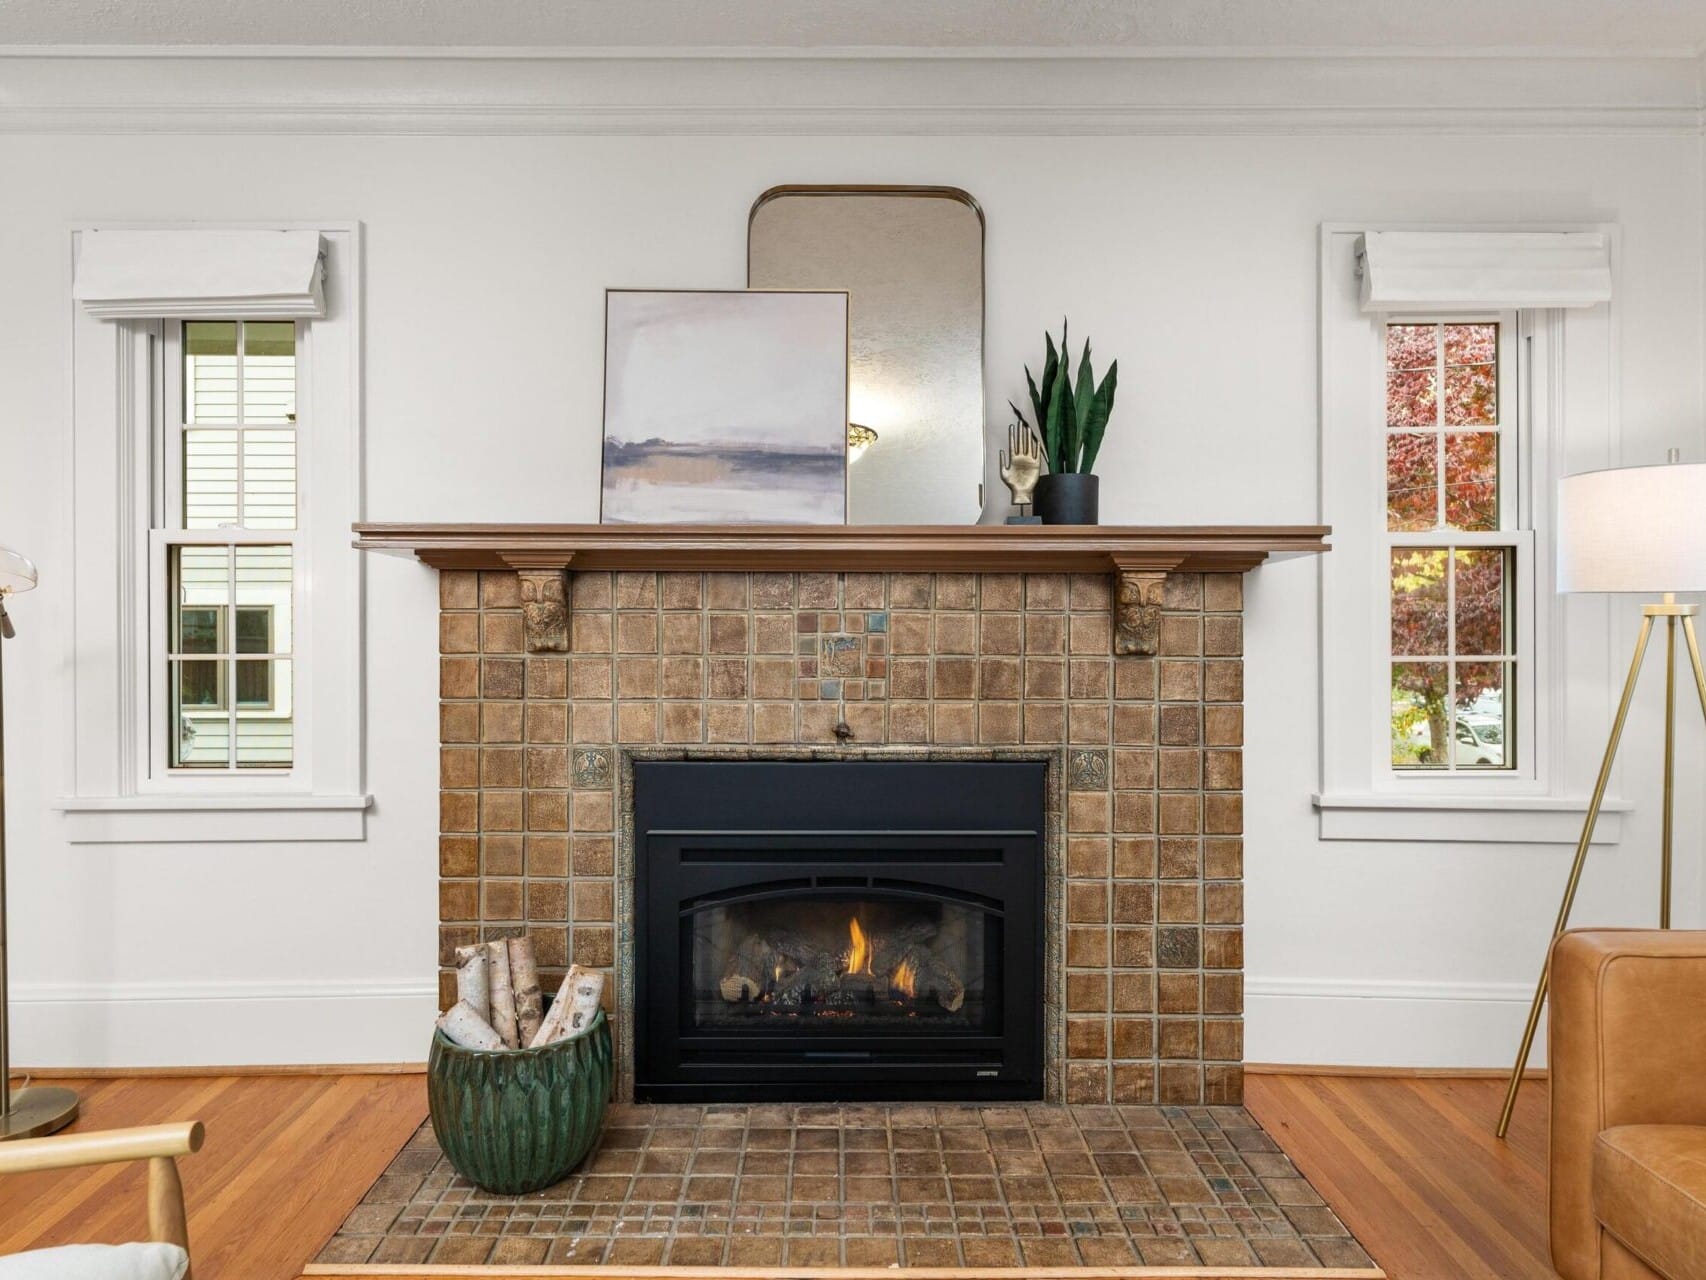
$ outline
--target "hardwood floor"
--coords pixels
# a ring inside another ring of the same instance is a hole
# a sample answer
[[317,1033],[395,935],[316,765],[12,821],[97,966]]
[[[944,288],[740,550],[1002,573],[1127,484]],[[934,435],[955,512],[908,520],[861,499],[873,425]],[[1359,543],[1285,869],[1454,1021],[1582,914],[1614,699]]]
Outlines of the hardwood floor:
[[[1552,1280],[1545,1237],[1546,1084],[1532,1081],[1524,1090],[1508,1145],[1490,1136],[1503,1084],[1491,1079],[1339,1077],[1288,1074],[1250,1076],[1246,1103],[1395,1280]],[[181,1161],[198,1280],[292,1280],[424,1118],[427,1105],[419,1075],[253,1076],[112,1078],[71,1082],[83,1095],[82,1127],[91,1129],[199,1118],[208,1128],[204,1151]],[[145,1213],[144,1169],[129,1165],[0,1179],[0,1254],[53,1243],[142,1238]]]
[[[294,1280],[304,1262],[336,1228],[427,1114],[422,1075],[142,1077],[60,1081],[81,1093],[80,1130],[201,1119],[207,1132],[204,1149],[178,1161],[189,1211],[189,1233],[197,1280]],[[146,1238],[146,1167],[134,1164],[0,1178],[0,1254],[53,1244]]]
[[1503,1099],[1503,1079],[1288,1076],[1248,1076],[1246,1105],[1394,1280],[1556,1280],[1548,1255],[1546,1224],[1547,1086],[1544,1080],[1525,1081],[1507,1142],[1500,1142],[1491,1133]]

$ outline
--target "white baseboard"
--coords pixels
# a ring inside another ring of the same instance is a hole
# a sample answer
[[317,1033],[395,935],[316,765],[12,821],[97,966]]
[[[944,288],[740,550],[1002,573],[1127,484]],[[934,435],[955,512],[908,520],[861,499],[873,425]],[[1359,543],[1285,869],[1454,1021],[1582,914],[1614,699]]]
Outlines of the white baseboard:
[[434,983],[377,979],[329,979],[320,981],[199,983],[153,982],[107,984],[46,983],[20,984],[10,993],[13,1068],[223,1066],[261,1064],[386,1063],[424,1059],[438,995]]
[[[417,1061],[424,1057],[438,994],[434,983],[352,979],[319,981],[205,983],[21,984],[11,992],[13,1063],[19,1068],[228,1066]],[[1255,1061],[1326,1065],[1484,1068],[1509,1066],[1533,990],[1520,983],[1391,981],[1326,978],[1249,978],[1246,982],[1246,1058]],[[1530,1065],[1545,1063],[1543,1033]]]
[[[1471,1068],[1508,1068],[1515,1054],[1534,989],[1523,983],[1467,982],[1423,982],[1326,978],[1246,978],[1246,1058],[1252,1061],[1318,1065]],[[1538,1068],[1546,1063],[1544,1025],[1529,1064]]]

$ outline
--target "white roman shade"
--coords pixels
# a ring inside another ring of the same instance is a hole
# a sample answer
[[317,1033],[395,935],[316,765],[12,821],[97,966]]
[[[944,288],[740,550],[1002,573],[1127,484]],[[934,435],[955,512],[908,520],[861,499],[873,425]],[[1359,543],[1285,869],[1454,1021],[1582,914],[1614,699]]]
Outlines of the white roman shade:
[[94,316],[101,319],[162,318],[289,320],[324,317],[324,246],[320,234],[310,230],[95,230],[82,233],[72,295]]
[[1609,236],[1602,232],[1369,232],[1362,237],[1357,251],[1363,312],[1435,313],[1510,308],[1573,308],[1590,306],[1610,300],[1612,287]]

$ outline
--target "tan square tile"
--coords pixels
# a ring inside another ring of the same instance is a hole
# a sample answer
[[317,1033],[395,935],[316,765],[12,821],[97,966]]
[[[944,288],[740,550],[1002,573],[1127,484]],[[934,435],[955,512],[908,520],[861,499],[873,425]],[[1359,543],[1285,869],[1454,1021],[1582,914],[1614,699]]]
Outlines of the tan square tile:
[[613,691],[613,662],[607,657],[577,657],[571,661],[570,692],[575,699],[597,699],[610,697]]
[[440,608],[446,610],[475,610],[479,604],[479,590],[478,573],[474,571],[443,570],[439,575]]
[[938,657],[934,663],[932,687],[936,698],[947,700],[968,700],[977,696],[977,663],[973,657]]
[[979,641],[979,652],[986,655],[1017,655],[1022,652],[1021,629],[1021,619],[1019,614],[985,613],[980,616]]
[[758,742],[787,742],[793,738],[795,727],[794,705],[790,703],[758,703],[753,706],[753,741]]
[[[935,630],[935,652],[939,654],[956,654],[971,655],[977,653],[977,617],[971,614],[939,613],[934,616]],[[915,650],[901,648],[897,637],[895,641],[895,652],[911,652]]]
[[1236,612],[1242,610],[1242,574],[1237,574],[1203,574],[1204,609],[1213,612]]
[[958,703],[940,702],[933,705],[932,741],[943,744],[961,744],[976,742],[976,705],[970,702]]
[[613,620],[610,614],[587,613],[578,609],[571,615],[571,650],[577,654],[610,653],[613,647]]
[[479,651],[480,615],[473,613],[446,613],[439,616],[439,648],[441,655],[475,653]]
[[480,669],[478,659],[471,657],[445,657],[440,659],[440,697],[450,699],[476,698],[480,696]]
[[559,791],[531,791],[526,794],[526,822],[529,830],[539,832],[566,831],[568,827],[568,793]]
[[708,681],[709,697],[715,700],[728,700],[745,698],[748,694],[748,659],[744,657],[716,657],[708,661]]
[[650,744],[658,741],[658,711],[657,704],[649,702],[620,703],[616,704],[616,739],[618,743]]
[[673,744],[702,742],[705,737],[705,706],[697,703],[672,703],[662,704],[661,741]]
[[489,613],[481,614],[481,646],[484,653],[519,653],[523,651],[523,632],[521,615],[517,612]]
[[1022,719],[1024,742],[1035,744],[1056,744],[1064,742],[1066,729],[1065,710],[1063,704],[1048,702],[1025,702],[1023,706]]
[[748,604],[748,578],[746,574],[728,573],[710,573],[705,575],[706,607],[713,610],[744,610]]
[[571,838],[571,854],[573,873],[578,876],[610,875],[614,870],[614,842],[610,837],[577,835]]
[[930,704],[922,702],[894,702],[889,706],[888,725],[888,740],[895,743],[922,743],[930,741]]
[[1111,842],[1107,836],[1095,834],[1070,836],[1067,842],[1066,872],[1069,879],[1104,879],[1109,875]]
[[1111,653],[1111,619],[1107,613],[1098,612],[1085,614],[1075,613],[1070,616],[1068,631],[1068,650],[1075,655],[1105,655]]
[[839,575],[832,573],[801,573],[797,581],[797,596],[799,607],[803,609],[832,610],[839,607]]
[[520,699],[524,693],[524,661],[519,658],[486,658],[482,663],[482,696],[493,699]]
[[665,654],[690,655],[703,652],[705,644],[704,616],[699,613],[688,613],[664,614],[661,625],[661,652]]
[[1023,663],[1024,679],[1024,696],[1033,699],[1063,699],[1067,691],[1066,665],[1063,660],[1052,658],[1036,658],[1027,656]]
[[699,609],[703,602],[703,577],[700,573],[684,572],[666,572],[661,575],[660,592],[662,607],[667,610]]
[[1066,976],[1066,1008],[1071,1013],[1094,1013],[1105,1012],[1108,1008],[1109,975],[1105,972],[1071,972]]
[[978,740],[982,743],[992,745],[1018,744],[1021,736],[1020,708],[1018,703],[986,702],[979,705],[978,713]]
[[1150,878],[1156,874],[1157,860],[1157,841],[1153,837],[1122,835],[1114,838],[1114,876],[1121,878]]
[[616,649],[619,654],[650,654],[658,652],[660,627],[658,615],[650,612],[623,612],[617,614],[616,631]]

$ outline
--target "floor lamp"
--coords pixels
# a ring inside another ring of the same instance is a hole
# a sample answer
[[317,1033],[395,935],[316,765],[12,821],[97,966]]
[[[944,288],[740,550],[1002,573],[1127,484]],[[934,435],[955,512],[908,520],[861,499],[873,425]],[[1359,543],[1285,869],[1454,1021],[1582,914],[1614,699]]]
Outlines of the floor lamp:
[[[13,1093],[10,1083],[10,1041],[6,925],[4,731],[3,702],[3,680],[0,680],[0,1140],[34,1137],[54,1132],[76,1119],[79,1103],[75,1092],[61,1087],[25,1087]],[[8,549],[0,548],[0,654],[4,649],[4,641],[14,638],[15,629],[5,606],[12,594],[34,589],[38,575],[32,561]]]
[[[1553,943],[1567,926],[1654,624],[1662,617],[1666,626],[1665,695],[1659,927],[1670,928],[1671,902],[1676,711],[1676,642],[1680,622],[1703,714],[1706,710],[1706,678],[1694,624],[1700,606],[1676,603],[1675,592],[1706,591],[1706,464],[1680,464],[1673,449],[1668,464],[1594,471],[1566,478],[1560,483],[1558,510],[1558,590],[1571,593],[1637,593],[1662,599],[1643,606],[1640,630],[1552,934]],[[1505,1138],[1550,984],[1550,944],[1509,1081],[1496,1133]]]

